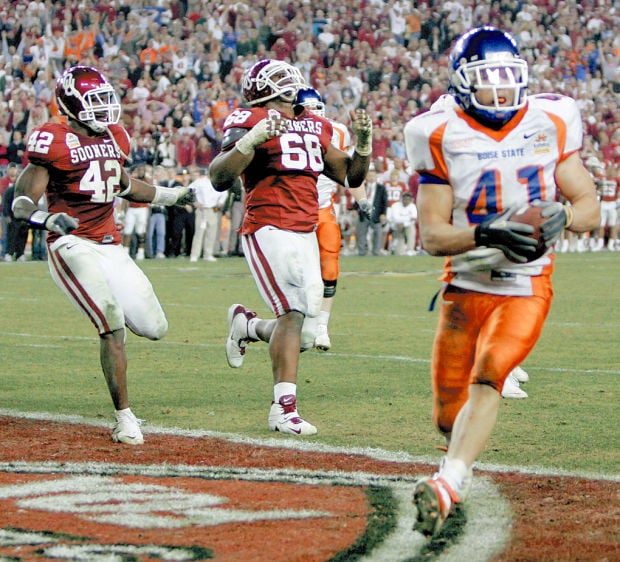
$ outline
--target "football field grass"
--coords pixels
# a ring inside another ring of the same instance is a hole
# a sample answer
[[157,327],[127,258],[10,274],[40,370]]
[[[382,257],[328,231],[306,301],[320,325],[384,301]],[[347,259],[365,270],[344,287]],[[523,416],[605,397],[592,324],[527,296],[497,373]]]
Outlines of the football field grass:
[[[333,350],[325,354],[312,349],[301,356],[298,393],[300,413],[319,428],[319,435],[308,440],[338,446],[373,447],[439,459],[435,446],[443,442],[432,426],[429,361],[437,314],[427,308],[438,287],[442,258],[418,257],[342,257],[339,285],[330,327]],[[527,400],[503,400],[497,427],[479,462],[564,470],[584,474],[618,474],[620,406],[617,393],[620,374],[620,253],[559,254],[554,277],[555,299],[541,339],[523,366],[530,374]],[[217,263],[190,264],[186,257],[173,260],[148,260],[140,263],[152,282],[170,322],[169,334],[159,343],[128,335],[129,382],[132,410],[148,424],[240,434],[250,437],[292,438],[267,432],[267,418],[272,392],[271,368],[266,344],[250,344],[243,369],[229,369],[224,352],[229,304],[239,302],[270,318],[242,258],[219,259]],[[75,414],[113,422],[113,409],[99,364],[99,340],[90,322],[75,310],[55,286],[44,263],[0,263],[0,349],[1,359],[0,408],[29,412]]]

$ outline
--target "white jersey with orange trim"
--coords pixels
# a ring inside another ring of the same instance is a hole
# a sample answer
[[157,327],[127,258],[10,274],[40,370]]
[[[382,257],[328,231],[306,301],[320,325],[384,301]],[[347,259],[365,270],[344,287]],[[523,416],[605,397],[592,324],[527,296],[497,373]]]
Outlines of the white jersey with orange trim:
[[[319,209],[323,209],[329,207],[332,203],[333,196],[338,190],[338,184],[326,176],[322,174],[318,177],[317,184]],[[348,153],[351,147],[351,136],[346,126],[340,123],[330,120],[333,127],[333,132],[331,144],[342,151]]]
[[[578,106],[572,98],[553,94],[539,94],[529,97],[526,107],[520,110],[510,122],[498,131],[485,127],[463,112],[450,97],[445,97],[428,112],[416,116],[406,124],[404,131],[408,157],[411,165],[419,174],[421,184],[450,184],[454,194],[452,221],[456,227],[466,227],[481,223],[489,215],[499,213],[513,206],[522,206],[537,199],[556,201],[555,169],[558,163],[582,147],[582,123]],[[506,259],[500,250],[487,249],[481,250],[494,258],[485,261],[480,272],[480,262],[467,259],[482,253],[480,249],[447,258],[445,279],[456,286],[494,294],[531,295],[531,276],[540,274],[543,267],[551,262],[548,254],[530,264],[518,265]]]

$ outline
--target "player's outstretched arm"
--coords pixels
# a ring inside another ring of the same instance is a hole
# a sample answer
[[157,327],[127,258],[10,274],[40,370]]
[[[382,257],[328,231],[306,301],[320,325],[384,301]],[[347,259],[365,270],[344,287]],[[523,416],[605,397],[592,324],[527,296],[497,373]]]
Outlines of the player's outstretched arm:
[[12,208],[15,218],[26,221],[35,229],[48,230],[63,235],[68,234],[78,227],[78,220],[65,213],[51,213],[40,210],[36,204],[44,194],[49,180],[49,175],[46,168],[29,163],[16,180],[15,195]]
[[169,206],[184,202],[189,193],[189,186],[169,187],[164,187],[151,184],[136,178],[130,178],[126,171],[123,171],[123,176],[121,179],[121,191],[118,195],[131,201],[142,202],[149,202],[156,205]]

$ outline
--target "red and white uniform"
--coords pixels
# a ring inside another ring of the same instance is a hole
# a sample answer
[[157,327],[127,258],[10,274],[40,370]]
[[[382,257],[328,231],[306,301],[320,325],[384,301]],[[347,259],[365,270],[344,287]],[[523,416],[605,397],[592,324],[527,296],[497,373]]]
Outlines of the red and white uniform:
[[[415,117],[405,126],[405,137],[410,164],[420,175],[420,183],[450,183],[454,192],[453,224],[458,227],[467,227],[482,222],[486,216],[500,212],[514,205],[524,205],[536,199],[556,201],[555,167],[558,163],[582,147],[582,125],[578,107],[572,98],[551,94],[529,96],[527,105],[506,125],[499,131],[484,128],[454,104],[442,103],[435,109]],[[458,287],[487,293],[505,295],[532,295],[532,276],[541,275],[544,267],[552,263],[548,254],[531,263],[522,265],[511,262],[505,258],[500,250],[496,250],[497,257],[493,267],[484,271],[471,270],[464,254],[447,258],[445,268],[445,280]]]
[[[51,213],[64,212],[79,220],[79,226],[72,234],[101,243],[120,243],[121,237],[115,225],[113,214],[114,196],[121,191],[120,184],[121,174],[125,159],[118,149],[122,150],[125,154],[129,154],[129,138],[124,128],[118,125],[109,126],[116,143],[106,134],[94,136],[81,135],[64,123],[47,123],[34,129],[28,139],[26,154],[29,162],[48,169],[50,178],[47,190],[48,208]],[[50,231],[47,243],[51,243],[60,236]]]
[[166,318],[148,279],[120,245],[121,237],[114,220],[114,197],[121,191],[120,180],[125,159],[120,151],[129,153],[129,138],[124,128],[118,125],[111,125],[109,129],[115,141],[106,133],[94,136],[82,135],[63,123],[48,123],[34,129],[28,139],[26,155],[30,163],[46,168],[49,173],[49,181],[46,191],[49,212],[54,213],[64,212],[79,220],[79,226],[71,234],[62,236],[52,232],[48,233],[49,257],[48,264],[53,279],[74,305],[91,320],[100,334],[122,329],[126,325],[138,335],[157,340],[165,335],[168,325]]
[[[302,114],[290,120],[288,133],[270,139],[256,148],[254,158],[241,177],[246,191],[245,213],[241,234],[251,234],[263,226],[268,225],[297,232],[314,232],[318,218],[317,178],[324,168],[323,156],[332,138],[332,126],[330,122],[305,110]],[[224,124],[224,132],[229,128],[250,129],[269,114],[270,110],[260,107],[245,109],[237,109],[228,116]]]
[[[318,220],[318,203],[317,180],[324,168],[324,155],[331,142],[333,127],[328,120],[306,110],[289,121],[288,133],[267,140],[256,148],[254,158],[241,176],[246,193],[244,218],[240,232],[245,256],[261,296],[277,317],[295,309],[310,318],[318,316],[322,300],[323,286],[321,275],[318,244],[315,232]],[[224,135],[229,128],[250,129],[273,111],[262,107],[235,110],[224,121]],[[314,340],[314,332],[304,326],[301,339]]]
[[619,198],[619,188],[617,180],[613,178],[603,178],[600,184],[601,221],[601,228],[617,226],[618,220],[618,213],[617,206]]

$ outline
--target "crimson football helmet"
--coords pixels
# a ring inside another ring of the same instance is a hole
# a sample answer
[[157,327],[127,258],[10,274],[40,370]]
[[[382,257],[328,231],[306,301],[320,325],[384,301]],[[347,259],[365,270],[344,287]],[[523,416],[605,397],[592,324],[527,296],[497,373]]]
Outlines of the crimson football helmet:
[[[450,90],[454,95],[457,102],[465,111],[484,124],[500,127],[511,119],[526,103],[528,80],[528,63],[520,57],[516,41],[508,33],[490,26],[485,26],[471,30],[459,38],[450,54],[449,65]],[[475,94],[485,90],[492,93],[491,102],[484,105]],[[512,91],[512,103],[506,104],[502,97],[506,91]]]
[[68,68],[58,79],[55,92],[60,112],[79,122],[97,133],[103,133],[109,125],[118,123],[121,115],[121,107],[119,98],[110,82],[95,68],[87,66],[76,66]]
[[318,116],[325,117],[325,105],[319,92],[313,88],[302,88],[298,90],[296,98],[295,105],[299,105],[308,109]]
[[279,98],[287,102],[294,102],[298,89],[305,86],[305,81],[300,71],[295,67],[285,62],[268,59],[264,59],[257,62],[246,71],[242,79],[242,89],[244,97],[250,106],[258,105],[272,99]]

